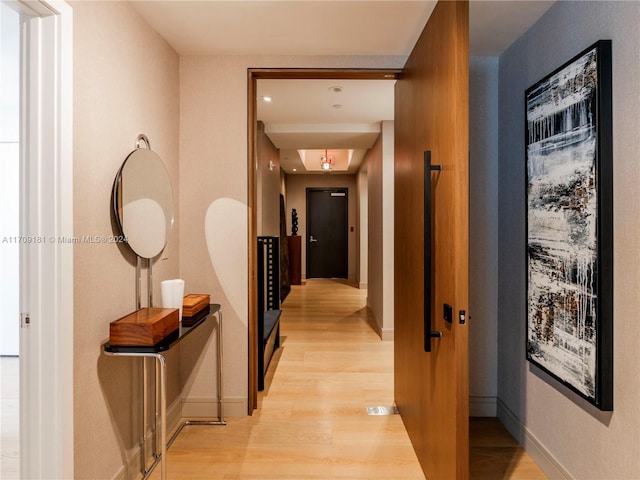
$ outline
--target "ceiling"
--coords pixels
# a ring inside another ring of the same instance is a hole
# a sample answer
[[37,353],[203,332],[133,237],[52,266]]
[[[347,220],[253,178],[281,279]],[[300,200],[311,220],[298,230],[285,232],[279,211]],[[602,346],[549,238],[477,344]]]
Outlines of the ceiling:
[[[181,55],[379,55],[398,56],[400,66],[403,57],[407,57],[437,2],[430,0],[252,0],[165,1],[146,0],[131,2],[145,20]],[[267,133],[277,147],[281,148],[281,165],[286,173],[301,173],[302,162],[297,149],[353,149],[348,173],[356,170],[361,158],[377,136],[380,121],[393,118],[393,81],[331,81],[259,80],[258,96],[271,95],[274,100],[269,104],[258,101],[258,118],[265,122]],[[498,56],[526,31],[550,8],[554,1],[492,1],[470,0],[470,54],[476,56]],[[341,92],[330,91],[333,86],[343,87]]]
[[[258,109],[258,119],[265,123],[265,132],[281,153],[281,168],[287,173],[307,173],[315,170],[321,173],[319,156],[315,164],[310,159],[315,157],[311,151],[306,155],[298,150],[315,149],[352,150],[346,169],[331,168],[334,173],[355,173],[368,149],[374,144],[380,132],[380,120],[394,120],[394,80],[273,80],[259,79],[257,89]],[[270,103],[263,100],[264,96],[271,97]],[[318,168],[308,168],[316,164]]]

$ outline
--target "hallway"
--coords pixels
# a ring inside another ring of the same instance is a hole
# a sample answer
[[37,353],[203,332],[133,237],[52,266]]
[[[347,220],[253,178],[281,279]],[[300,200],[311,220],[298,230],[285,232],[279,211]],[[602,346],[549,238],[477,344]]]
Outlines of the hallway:
[[[423,475],[399,415],[383,416],[368,416],[366,406],[388,406],[393,404],[393,342],[382,342],[369,323],[366,308],[366,290],[359,290],[337,280],[308,280],[304,286],[294,286],[284,303],[281,321],[281,347],[275,355],[267,378],[265,391],[259,395],[259,408],[252,417],[230,418],[224,427],[186,427],[168,452],[168,478],[175,479],[374,479],[424,479]],[[494,418],[472,422],[472,479],[532,479],[545,478],[536,466]],[[152,478],[161,478],[157,469]]]

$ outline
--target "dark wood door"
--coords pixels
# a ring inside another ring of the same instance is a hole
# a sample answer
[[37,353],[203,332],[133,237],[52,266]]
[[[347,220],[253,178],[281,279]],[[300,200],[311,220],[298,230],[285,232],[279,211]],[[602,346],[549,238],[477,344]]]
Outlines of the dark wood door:
[[306,278],[348,278],[348,189],[317,189],[307,188],[307,203]]
[[[395,138],[395,392],[396,402],[426,477],[430,479],[465,480],[469,475],[468,438],[468,328],[466,324],[468,307],[468,2],[439,1],[396,84]],[[425,351],[425,318],[431,321],[431,330],[443,336],[429,339],[431,352]],[[442,166],[438,172],[425,169],[425,151],[430,151],[431,163]],[[450,306],[450,322],[444,320],[446,305]],[[426,187],[430,187],[431,195],[425,199]],[[425,264],[430,262],[430,270],[425,272]]]

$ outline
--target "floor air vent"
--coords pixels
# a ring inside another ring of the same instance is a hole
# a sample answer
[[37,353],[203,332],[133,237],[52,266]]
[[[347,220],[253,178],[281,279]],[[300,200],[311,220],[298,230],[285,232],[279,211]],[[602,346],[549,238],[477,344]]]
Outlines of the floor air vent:
[[368,415],[391,415],[400,414],[396,406],[392,405],[393,406],[367,406],[367,411]]

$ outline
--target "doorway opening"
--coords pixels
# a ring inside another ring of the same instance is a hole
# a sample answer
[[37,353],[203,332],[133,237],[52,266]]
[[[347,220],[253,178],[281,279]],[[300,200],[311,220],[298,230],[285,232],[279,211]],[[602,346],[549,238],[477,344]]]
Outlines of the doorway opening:
[[[259,145],[258,133],[259,129],[258,102],[266,101],[259,93],[258,82],[275,80],[292,82],[302,80],[325,81],[329,82],[325,89],[331,94],[340,94],[340,83],[355,80],[375,80],[389,83],[397,78],[399,70],[383,69],[248,69],[248,129],[249,135],[248,148],[249,192],[248,196],[249,226],[248,232],[249,248],[249,386],[248,410],[250,415],[257,406],[257,341],[256,239],[262,229],[261,200]],[[312,175],[318,183],[301,187],[300,193],[305,203],[304,208],[297,208],[297,216],[306,216],[306,187],[334,187],[342,185],[327,185],[327,179],[335,179],[341,174],[336,171],[324,175],[319,161],[316,172]],[[281,146],[281,153],[277,168],[290,168],[288,178],[299,180],[308,175],[301,175],[299,170],[302,164],[292,165],[287,162],[301,162],[299,154],[287,155],[284,151],[286,147]],[[356,247],[367,240],[361,239],[356,245],[356,238],[362,233],[357,229],[355,208],[348,225],[349,251],[356,252]],[[306,218],[299,218],[300,237],[304,237],[301,262],[304,278],[307,274],[306,243],[308,239],[306,228]],[[286,214],[288,223],[292,208],[290,201],[293,194],[293,188],[288,186],[289,182],[284,180],[281,187],[285,190]],[[357,197],[356,176],[358,169],[354,168],[350,173],[352,178],[352,193],[347,198],[354,204]],[[357,255],[350,255],[347,271],[347,277],[355,277]],[[309,146],[306,148],[323,150],[332,148],[324,143]],[[324,126],[316,124],[315,131],[311,133],[318,137]],[[380,120],[391,120],[383,117],[377,119],[376,137],[380,134]],[[330,107],[335,113],[341,110],[339,103],[334,102]],[[274,137],[284,132],[275,130],[268,132]],[[266,168],[273,168],[272,164],[264,161]],[[277,105],[277,98],[273,98],[270,105]],[[369,124],[369,135],[374,134]],[[299,119],[288,123],[300,123]],[[334,138],[339,140],[340,134],[336,134]],[[297,148],[290,149],[297,153]],[[303,122],[310,123],[307,118]]]
[[20,394],[19,324],[20,298],[20,188],[20,36],[21,24],[20,13],[3,2],[0,6],[0,95],[0,166],[0,203],[4,206],[0,212],[0,302],[0,441],[2,445],[0,478],[18,478],[20,471]]

